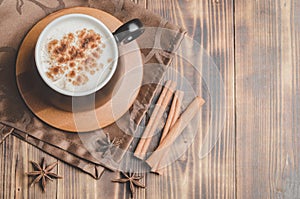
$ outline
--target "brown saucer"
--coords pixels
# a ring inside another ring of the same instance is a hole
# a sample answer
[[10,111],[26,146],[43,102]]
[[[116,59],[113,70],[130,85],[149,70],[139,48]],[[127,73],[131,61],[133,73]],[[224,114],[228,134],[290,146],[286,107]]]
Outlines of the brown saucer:
[[94,130],[105,127],[114,122],[118,119],[129,109],[137,95],[142,82],[143,72],[143,64],[140,52],[136,41],[127,44],[125,48],[120,47],[120,56],[117,69],[111,81],[102,89],[100,94],[95,96],[101,96],[101,100],[96,102],[100,104],[98,108],[82,112],[69,112],[56,107],[47,98],[47,93],[53,92],[42,80],[37,71],[34,61],[34,48],[39,35],[46,25],[56,18],[66,14],[77,13],[88,14],[102,21],[112,32],[122,24],[118,19],[107,13],[97,9],[82,7],[78,7],[61,10],[46,17],[36,24],[29,32],[23,41],[18,54],[16,65],[16,75],[18,87],[22,97],[27,105],[36,116],[46,123],[61,130],[73,132],[85,132]]

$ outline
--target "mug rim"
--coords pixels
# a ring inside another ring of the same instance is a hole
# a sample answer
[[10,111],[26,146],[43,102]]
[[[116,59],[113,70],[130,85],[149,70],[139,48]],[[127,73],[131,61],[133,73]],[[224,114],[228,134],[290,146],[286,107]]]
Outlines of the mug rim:
[[[36,67],[40,76],[46,84],[48,86],[53,90],[63,95],[65,95],[71,97],[77,97],[86,96],[95,93],[105,86],[111,79],[115,72],[117,67],[119,55],[118,46],[112,33],[105,24],[98,19],[86,14],[75,13],[71,14],[67,14],[56,18],[48,24],[47,25],[42,31],[39,36],[35,46],[35,59]],[[58,88],[60,87],[54,85],[46,76],[44,72],[39,68],[42,68],[41,63],[41,58],[40,54],[41,44],[45,36],[51,28],[55,27],[55,25],[61,21],[69,18],[73,18],[74,17],[81,17],[90,20],[95,23],[101,27],[101,30],[105,30],[104,35],[106,32],[109,37],[107,40],[111,40],[113,41],[108,44],[112,45],[113,53],[115,56],[111,59],[113,59],[111,69],[109,73],[104,80],[95,87],[94,88],[83,91],[78,92],[65,90],[65,89]]]

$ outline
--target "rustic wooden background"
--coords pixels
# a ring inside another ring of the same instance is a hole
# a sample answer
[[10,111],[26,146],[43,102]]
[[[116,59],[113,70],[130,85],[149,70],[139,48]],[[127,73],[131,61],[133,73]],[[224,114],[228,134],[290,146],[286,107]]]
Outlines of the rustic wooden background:
[[[186,28],[189,36],[202,44],[219,68],[225,83],[227,103],[225,125],[218,143],[208,156],[200,160],[197,155],[199,151],[193,146],[185,153],[183,157],[167,168],[165,176],[147,175],[143,182],[147,184],[147,190],[137,189],[136,198],[246,198],[300,198],[300,158],[299,154],[300,148],[300,43],[300,0],[294,0],[162,0],[134,0],[139,4]],[[88,175],[59,161],[57,172],[65,178],[48,184],[46,193],[42,193],[40,186],[28,187],[30,179],[23,173],[32,169],[29,160],[39,160],[45,156],[49,162],[57,160],[13,136],[9,136],[0,147],[0,198],[127,198],[131,196],[127,186],[110,183],[108,179],[117,178],[118,174],[109,172],[105,172],[102,180],[95,180]],[[184,68],[177,66],[180,72],[184,73]]]

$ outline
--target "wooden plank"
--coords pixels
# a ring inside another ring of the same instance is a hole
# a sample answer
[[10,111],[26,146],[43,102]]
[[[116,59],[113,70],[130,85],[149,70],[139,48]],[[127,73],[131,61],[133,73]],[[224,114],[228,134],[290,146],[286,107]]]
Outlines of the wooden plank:
[[300,108],[299,104],[300,46],[300,2],[296,0],[276,1],[255,0],[257,1],[235,1],[236,61],[236,105],[237,127],[237,198],[299,198],[300,194],[299,157],[299,120]]
[[[214,1],[186,1],[168,0],[164,1],[156,0],[148,1],[148,9],[158,13],[167,19],[187,29],[189,37],[200,43],[216,63],[224,80],[227,99],[225,125],[219,141],[216,146],[208,156],[200,160],[198,156],[201,142],[203,139],[201,132],[207,130],[209,127],[210,118],[208,114],[202,114],[200,120],[200,134],[191,147],[182,157],[166,169],[164,176],[160,177],[151,175],[147,175],[147,189],[146,198],[235,198],[235,147],[234,102],[234,66],[233,1],[220,1],[217,3]],[[180,58],[175,60],[173,67],[192,82],[198,83],[203,90],[202,94],[205,101],[209,96],[204,91],[203,85],[206,83],[201,80],[199,81],[195,71],[191,69]],[[210,106],[206,104],[205,108],[209,110]],[[188,49],[183,47],[181,53]],[[197,129],[189,129],[193,132]]]
[[64,178],[51,182],[48,181],[46,188],[47,190],[44,194],[39,184],[36,184],[32,187],[28,187],[34,178],[27,177],[26,172],[34,170],[29,160],[31,160],[39,162],[44,156],[47,161],[47,165],[58,160],[40,150],[13,136],[9,136],[1,146],[0,155],[0,174],[1,178],[0,183],[0,198],[78,198],[97,198],[95,193],[96,193],[95,186],[96,180],[75,168],[63,163],[59,161],[58,167],[52,171],[56,172]]

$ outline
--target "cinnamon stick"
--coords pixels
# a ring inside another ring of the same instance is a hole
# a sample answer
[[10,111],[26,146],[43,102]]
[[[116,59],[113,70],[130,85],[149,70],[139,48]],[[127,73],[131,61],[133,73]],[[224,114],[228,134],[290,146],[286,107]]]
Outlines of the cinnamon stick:
[[176,83],[169,80],[170,81],[167,81],[163,90],[154,109],[146,128],[143,134],[143,136],[140,140],[135,151],[134,155],[139,158],[143,160],[145,156],[155,131],[157,128],[165,110],[169,103],[172,97],[174,91],[176,87]]
[[[160,173],[159,170],[161,167],[160,163],[163,158],[167,155],[168,155],[168,149],[167,147],[174,143],[176,139],[182,132],[186,127],[188,124],[199,110],[199,108],[203,105],[205,101],[200,97],[196,97],[181,115],[170,130],[169,132],[163,141],[162,141],[158,147],[151,155],[146,161],[151,168],[151,171],[155,172]],[[165,149],[164,151],[162,150]]]
[[182,91],[177,90],[174,95],[174,96],[170,110],[168,116],[163,132],[160,141],[161,144],[162,142],[165,138],[170,129],[174,124],[178,118],[180,114],[181,106],[183,98],[184,92]]

